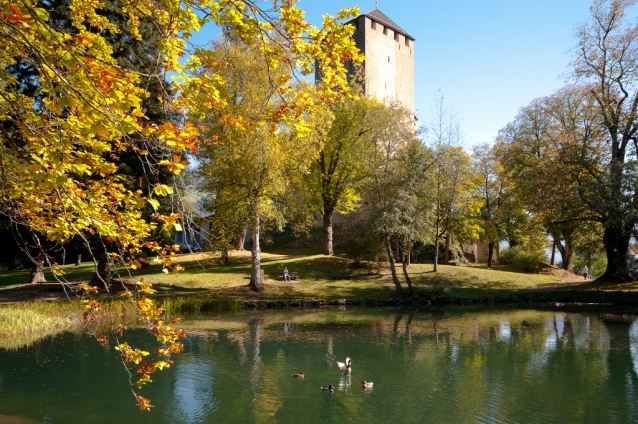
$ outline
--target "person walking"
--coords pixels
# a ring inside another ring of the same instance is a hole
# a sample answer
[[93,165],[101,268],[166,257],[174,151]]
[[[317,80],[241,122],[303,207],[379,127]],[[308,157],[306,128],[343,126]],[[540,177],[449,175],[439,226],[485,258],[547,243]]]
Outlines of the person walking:
[[583,272],[583,277],[586,279],[588,279],[588,269],[587,265],[585,265],[582,272]]

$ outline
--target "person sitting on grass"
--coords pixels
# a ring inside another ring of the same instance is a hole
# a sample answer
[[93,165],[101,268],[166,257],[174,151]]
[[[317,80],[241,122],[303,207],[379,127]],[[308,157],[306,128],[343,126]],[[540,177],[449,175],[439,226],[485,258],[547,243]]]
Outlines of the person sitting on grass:
[[285,267],[283,271],[284,282],[285,281],[290,281],[290,275],[287,269],[287,267]]

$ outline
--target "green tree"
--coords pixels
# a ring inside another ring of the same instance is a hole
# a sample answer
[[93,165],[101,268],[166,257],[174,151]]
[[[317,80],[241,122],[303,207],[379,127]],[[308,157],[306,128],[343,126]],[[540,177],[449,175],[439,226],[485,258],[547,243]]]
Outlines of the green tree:
[[[412,117],[408,110],[397,103],[391,102],[383,106],[382,112],[378,116],[378,125],[374,135],[376,147],[366,159],[366,165],[372,174],[366,181],[364,196],[368,205],[365,212],[369,215],[372,227],[384,245],[397,294],[402,294],[402,288],[397,276],[393,251],[393,238],[397,238],[405,247],[421,230],[420,225],[426,222],[417,212],[422,205],[419,198],[419,188],[416,183],[425,176],[420,168],[425,162],[419,163],[419,159],[427,160],[427,154],[414,144],[415,132]],[[407,281],[412,292],[411,282],[408,276]]]
[[310,171],[304,178],[312,207],[318,209],[323,219],[323,254],[333,256],[333,213],[347,214],[356,210],[361,199],[361,188],[366,179],[370,177],[370,171],[366,165],[366,159],[375,148],[376,136],[381,130],[380,126],[388,122],[382,118],[385,111],[384,106],[376,100],[363,96],[356,98],[345,99],[331,108],[331,123],[328,130],[317,128],[313,131],[321,137],[322,146],[317,158],[312,164]]
[[500,242],[504,237],[503,220],[504,208],[510,187],[507,186],[505,172],[502,165],[498,159],[493,147],[487,144],[480,144],[473,147],[473,168],[476,175],[480,177],[479,184],[477,186],[477,192],[481,202],[480,211],[481,238],[488,244],[488,267],[492,266],[494,251]]

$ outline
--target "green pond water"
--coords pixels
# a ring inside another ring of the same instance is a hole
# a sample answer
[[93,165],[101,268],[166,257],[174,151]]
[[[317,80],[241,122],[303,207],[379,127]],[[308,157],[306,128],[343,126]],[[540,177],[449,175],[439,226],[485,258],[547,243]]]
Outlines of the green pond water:
[[[157,406],[150,412],[137,412],[126,374],[111,343],[103,349],[90,337],[67,333],[15,350],[0,349],[0,423],[34,423],[308,423],[393,422],[418,423],[621,423],[638,422],[638,320],[629,315],[532,310],[486,310],[465,308],[436,311],[369,309],[243,312],[238,314],[186,317],[182,323],[190,335],[172,367],[153,376],[154,382],[141,391]],[[142,330],[132,330],[126,339],[133,345],[153,349],[153,339]],[[342,376],[335,361],[343,361],[348,355],[353,361],[352,377]],[[331,384],[337,389],[334,394],[322,392],[319,387]],[[362,380],[373,381],[373,389],[363,389]],[[305,372],[304,380],[291,378],[291,373]]]

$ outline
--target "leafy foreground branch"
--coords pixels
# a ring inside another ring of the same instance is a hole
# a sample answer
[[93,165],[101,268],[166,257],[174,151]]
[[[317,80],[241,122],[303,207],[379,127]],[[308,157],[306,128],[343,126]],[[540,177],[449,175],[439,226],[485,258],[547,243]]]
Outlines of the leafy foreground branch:
[[[120,354],[121,360],[129,375],[129,383],[140,389],[146,384],[152,382],[151,375],[157,371],[169,367],[174,362],[169,358],[174,354],[178,354],[182,351],[184,346],[179,340],[186,337],[185,331],[173,328],[172,325],[179,323],[179,318],[173,317],[168,323],[164,321],[163,317],[166,310],[164,306],[157,306],[155,302],[146,296],[157,292],[142,278],[136,284],[137,292],[142,297],[136,297],[133,292],[126,290],[121,295],[127,299],[121,301],[125,309],[132,312],[156,338],[160,346],[154,349],[155,360],[149,362],[143,358],[149,357],[151,353],[130,346],[127,342],[119,342],[126,328],[121,324],[115,329],[116,349]],[[87,332],[96,337],[101,346],[106,346],[107,338],[105,334],[99,331],[103,313],[102,304],[93,297],[81,301],[85,311],[83,315],[83,324]],[[133,389],[132,392],[140,410],[150,410],[153,406],[149,399],[143,397]],[[97,292],[98,288],[83,284],[81,287],[86,294]],[[139,365],[133,373],[132,364]],[[135,381],[135,374],[139,375]]]

